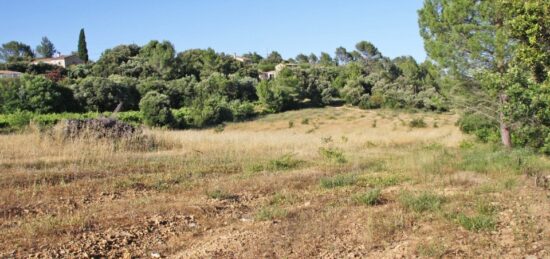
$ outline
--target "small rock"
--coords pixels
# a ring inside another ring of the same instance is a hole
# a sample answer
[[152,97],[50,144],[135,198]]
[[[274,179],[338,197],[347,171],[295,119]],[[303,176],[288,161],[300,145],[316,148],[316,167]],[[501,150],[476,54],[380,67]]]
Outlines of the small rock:
[[152,258],[161,258],[161,257],[160,253],[156,252],[152,252],[151,255]]

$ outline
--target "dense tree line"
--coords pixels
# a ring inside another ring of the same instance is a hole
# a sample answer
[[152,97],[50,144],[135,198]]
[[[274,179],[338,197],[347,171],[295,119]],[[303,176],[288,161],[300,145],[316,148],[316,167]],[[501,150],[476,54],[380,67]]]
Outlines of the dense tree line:
[[[382,55],[374,45],[365,41],[357,44],[357,49],[350,54],[343,48],[337,48],[335,59],[327,53],[305,55],[301,54],[294,59],[284,60],[278,52],[272,52],[265,58],[256,53],[248,53],[243,56],[248,60],[240,61],[232,56],[216,52],[212,49],[192,49],[178,53],[169,41],[152,41],[142,47],[134,44],[117,46],[103,52],[98,61],[70,67],[66,69],[43,64],[33,65],[20,58],[21,52],[7,58],[11,61],[1,65],[6,69],[19,71],[28,74],[19,79],[2,80],[0,86],[3,90],[0,99],[0,113],[10,113],[22,110],[39,113],[60,112],[97,112],[112,111],[120,102],[128,110],[141,110],[147,123],[154,126],[184,127],[203,127],[229,121],[243,120],[258,114],[310,107],[318,107],[345,103],[363,108],[414,108],[439,111],[448,109],[440,89],[438,71],[428,62],[419,64],[411,57],[402,57],[392,60]],[[260,73],[275,70],[277,66],[277,77],[267,80],[260,80]],[[50,93],[30,102],[25,101],[31,97],[30,93]]]

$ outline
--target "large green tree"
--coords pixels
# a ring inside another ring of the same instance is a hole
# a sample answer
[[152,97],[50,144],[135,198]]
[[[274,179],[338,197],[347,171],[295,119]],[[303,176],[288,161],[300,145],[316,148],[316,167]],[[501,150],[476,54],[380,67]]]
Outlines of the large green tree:
[[36,48],[36,52],[42,57],[46,58],[50,58],[55,54],[56,50],[54,44],[46,37],[42,37],[41,43]]
[[6,43],[2,44],[0,51],[0,60],[4,62],[15,62],[19,61],[28,60],[34,58],[34,54],[30,46],[20,42],[15,41],[11,41]]
[[78,46],[78,52],[77,52],[80,59],[86,63],[87,63],[89,59],[87,45],[85,33],[83,27],[80,31],[79,35]]
[[504,112],[505,108],[509,105],[507,90],[510,86],[503,80],[495,80],[503,77],[507,74],[512,56],[514,46],[508,35],[504,25],[504,12],[494,1],[472,0],[425,0],[423,8],[419,12],[419,22],[421,35],[424,39],[426,50],[430,58],[437,62],[441,66],[465,81],[478,82],[482,84],[470,83],[468,91],[475,94],[483,105],[475,107],[470,103],[458,104],[462,107],[475,110],[497,121],[500,126],[500,132],[502,143],[507,147],[512,147],[511,132],[511,122]]

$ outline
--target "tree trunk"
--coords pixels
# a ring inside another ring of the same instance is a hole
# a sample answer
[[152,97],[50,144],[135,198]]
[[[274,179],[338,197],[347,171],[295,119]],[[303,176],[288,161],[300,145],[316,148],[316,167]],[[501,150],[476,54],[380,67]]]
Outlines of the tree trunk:
[[[505,119],[505,116],[502,110],[500,111],[499,112],[499,116],[500,132],[502,144],[507,148],[512,148],[512,146],[510,128]],[[501,109],[507,101],[507,96],[504,94],[500,94],[500,99]]]
[[501,111],[500,113],[500,117],[501,117],[499,122],[500,124],[500,132],[502,143],[506,148],[512,148],[511,138],[510,129],[509,127],[503,119],[503,115]]

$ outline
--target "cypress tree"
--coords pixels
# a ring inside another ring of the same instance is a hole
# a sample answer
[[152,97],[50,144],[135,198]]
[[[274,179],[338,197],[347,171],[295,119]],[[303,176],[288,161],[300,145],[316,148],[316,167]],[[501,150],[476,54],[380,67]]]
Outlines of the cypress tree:
[[83,27],[80,31],[79,39],[78,44],[78,57],[86,63],[88,62],[88,53],[86,39],[84,30]]

